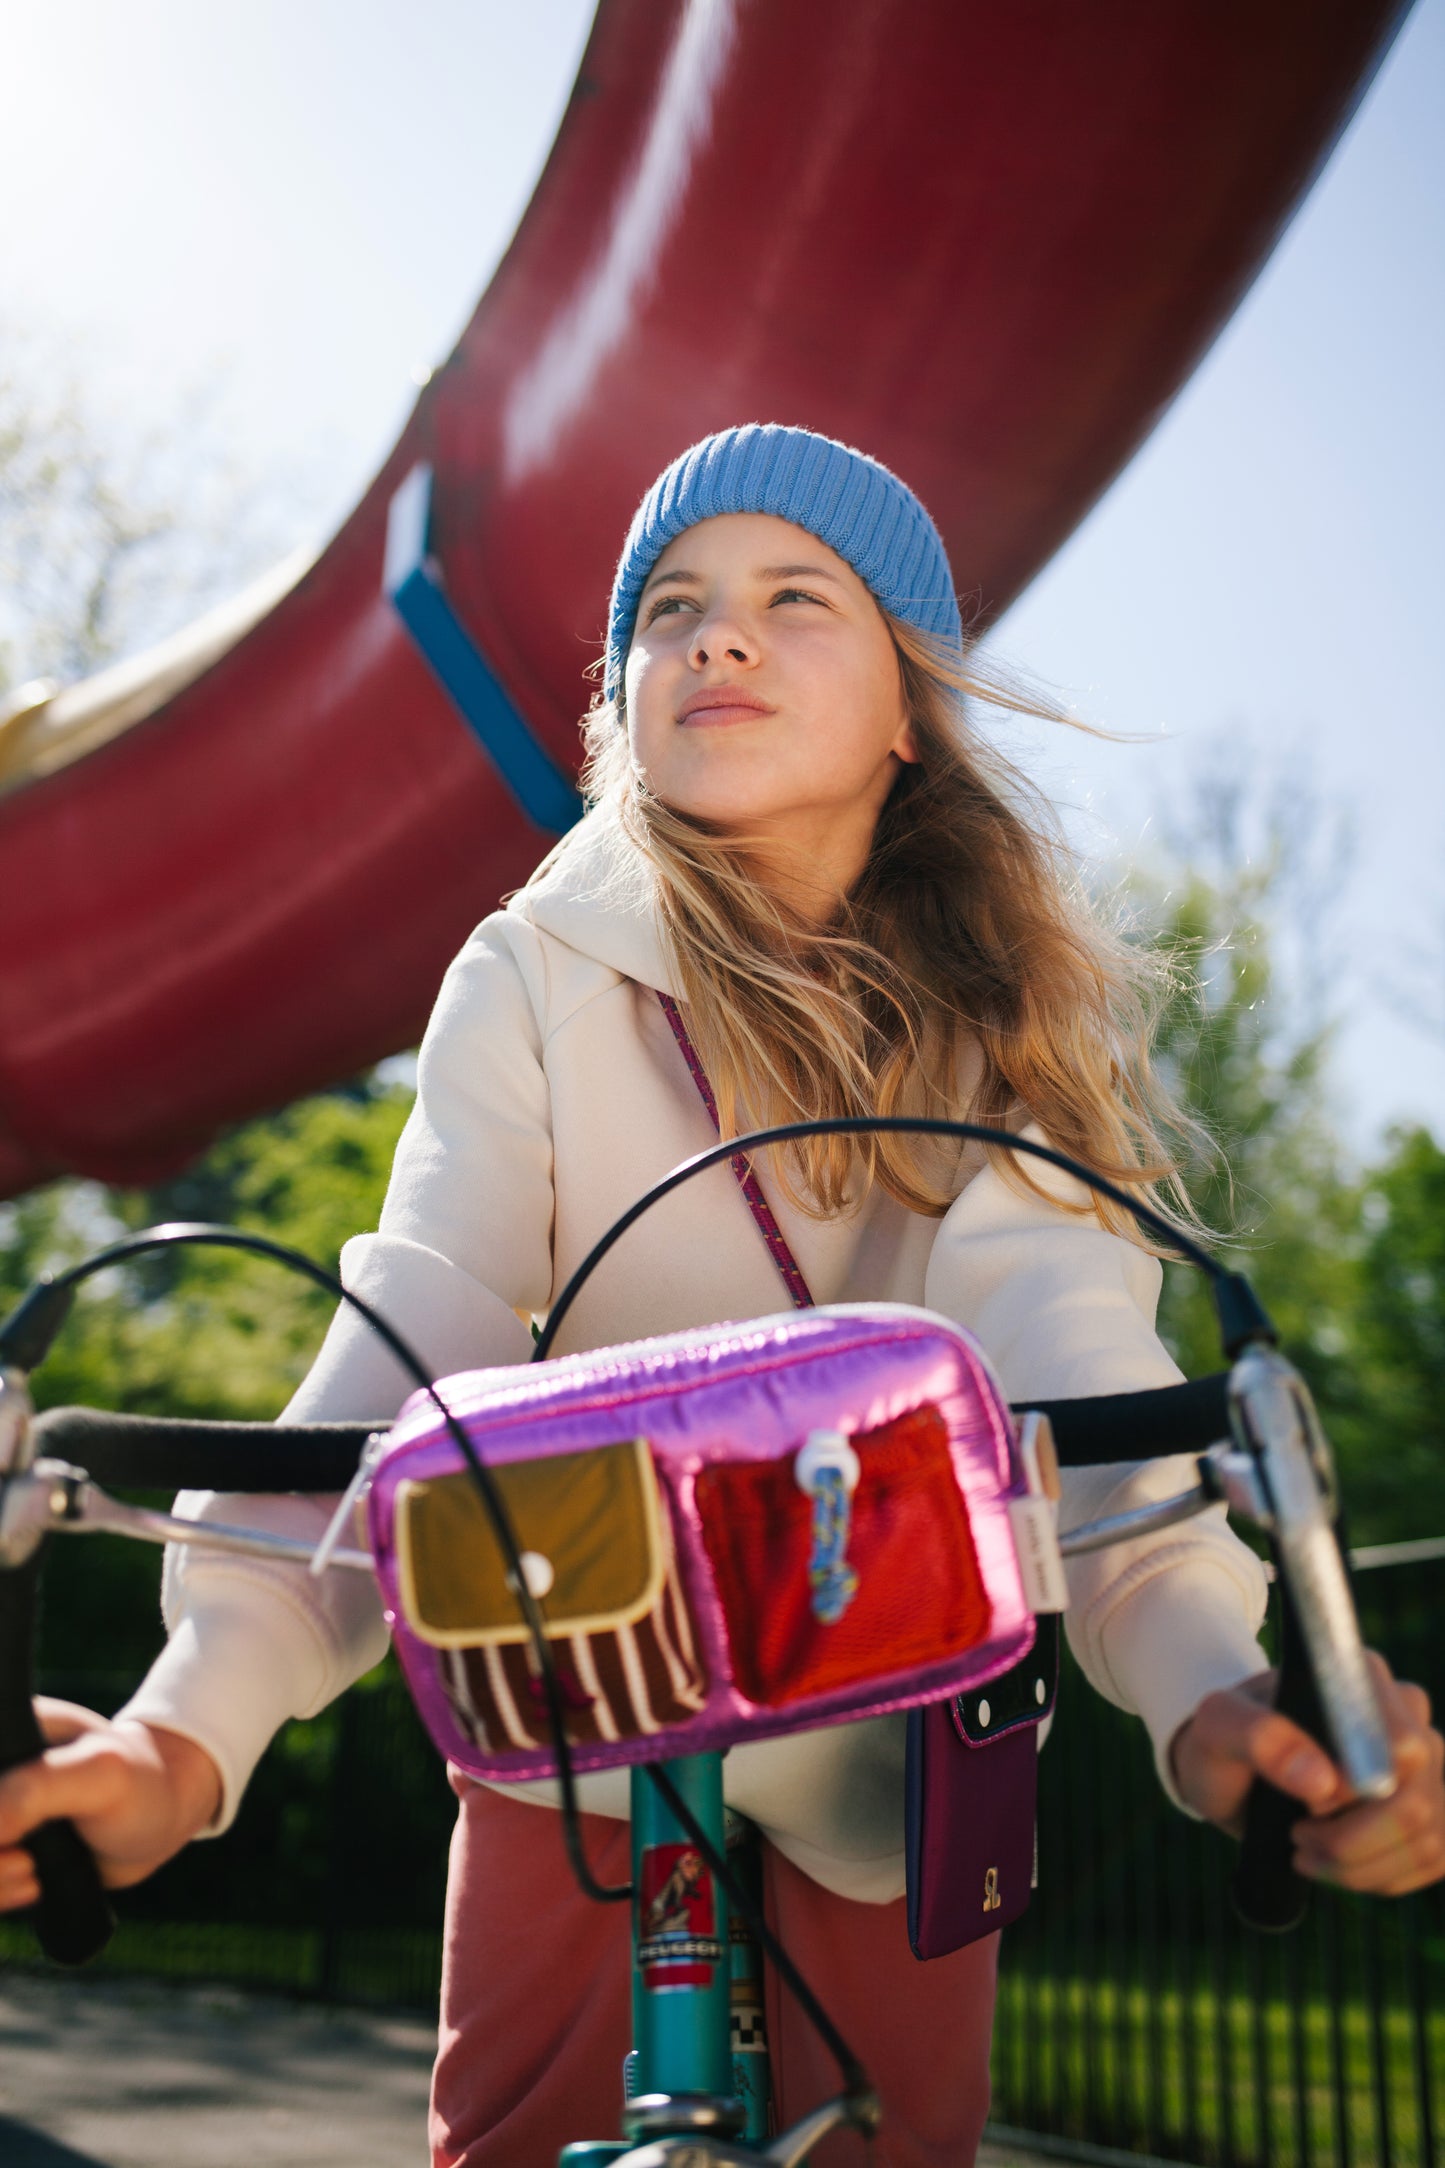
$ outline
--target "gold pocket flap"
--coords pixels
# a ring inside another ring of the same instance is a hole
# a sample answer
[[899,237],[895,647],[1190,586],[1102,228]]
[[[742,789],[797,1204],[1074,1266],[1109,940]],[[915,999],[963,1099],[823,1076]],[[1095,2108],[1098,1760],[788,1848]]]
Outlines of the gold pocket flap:
[[[546,1562],[552,1581],[540,1603],[549,1638],[610,1630],[633,1623],[654,1607],[662,1591],[665,1563],[657,1479],[647,1443],[638,1439],[491,1468],[522,1551]],[[529,1634],[507,1581],[501,1549],[471,1473],[462,1471],[435,1478],[398,1483],[395,1536],[400,1600],[407,1625],[420,1639],[439,1647],[470,1647],[525,1642]]]

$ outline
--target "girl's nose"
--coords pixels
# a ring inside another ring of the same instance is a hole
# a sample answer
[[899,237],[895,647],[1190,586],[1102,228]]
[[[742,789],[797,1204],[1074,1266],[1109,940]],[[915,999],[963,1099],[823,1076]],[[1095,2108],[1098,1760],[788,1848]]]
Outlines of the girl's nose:
[[758,643],[742,623],[719,612],[710,614],[698,620],[687,658],[692,668],[701,669],[724,659],[746,667],[758,661]]

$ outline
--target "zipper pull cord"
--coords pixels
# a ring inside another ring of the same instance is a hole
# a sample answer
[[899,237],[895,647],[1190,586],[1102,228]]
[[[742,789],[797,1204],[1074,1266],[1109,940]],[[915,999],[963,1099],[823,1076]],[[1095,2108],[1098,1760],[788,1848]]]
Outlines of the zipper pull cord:
[[843,1432],[819,1430],[811,1433],[795,1460],[795,1481],[812,1502],[811,1546],[808,1572],[813,1616],[821,1623],[831,1625],[841,1619],[857,1593],[860,1578],[846,1556],[851,1527],[852,1495],[860,1479],[862,1463]]

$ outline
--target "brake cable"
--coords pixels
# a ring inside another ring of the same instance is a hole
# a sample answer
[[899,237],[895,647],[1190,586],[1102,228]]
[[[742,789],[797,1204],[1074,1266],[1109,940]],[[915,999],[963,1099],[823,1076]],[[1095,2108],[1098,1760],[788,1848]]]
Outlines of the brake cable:
[[611,1224],[575,1270],[551,1306],[533,1349],[532,1362],[549,1356],[562,1322],[596,1267],[645,1212],[691,1179],[728,1160],[745,1157],[763,1147],[827,1135],[909,1134],[947,1137],[1017,1151],[1066,1172],[1130,1213],[1136,1220],[1205,1272],[1211,1281],[1223,1347],[1231,1360],[1251,1339],[1277,1340],[1277,1333],[1246,1276],[1228,1269],[1193,1237],[1152,1206],[1065,1152],[1005,1129],[941,1117],[839,1116],[772,1126],[714,1144],[686,1160],[652,1186]]

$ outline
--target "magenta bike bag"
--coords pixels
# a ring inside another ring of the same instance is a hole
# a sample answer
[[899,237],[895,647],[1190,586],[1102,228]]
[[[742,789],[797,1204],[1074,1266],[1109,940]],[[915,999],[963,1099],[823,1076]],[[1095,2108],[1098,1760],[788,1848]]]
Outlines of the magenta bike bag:
[[[439,1390],[501,1487],[558,1667],[573,1763],[580,1772],[701,1752],[821,1725],[953,1700],[1014,1666],[1035,1643],[1008,1508],[1026,1490],[1007,1404],[972,1336],[932,1313],[900,1305],[835,1306],[689,1331],[522,1368],[451,1378]],[[456,1443],[427,1396],[412,1396],[376,1461],[367,1497],[369,1537],[399,1658],[434,1744],[467,1775],[497,1780],[535,1779],[556,1773],[536,1662],[492,1532]]]

